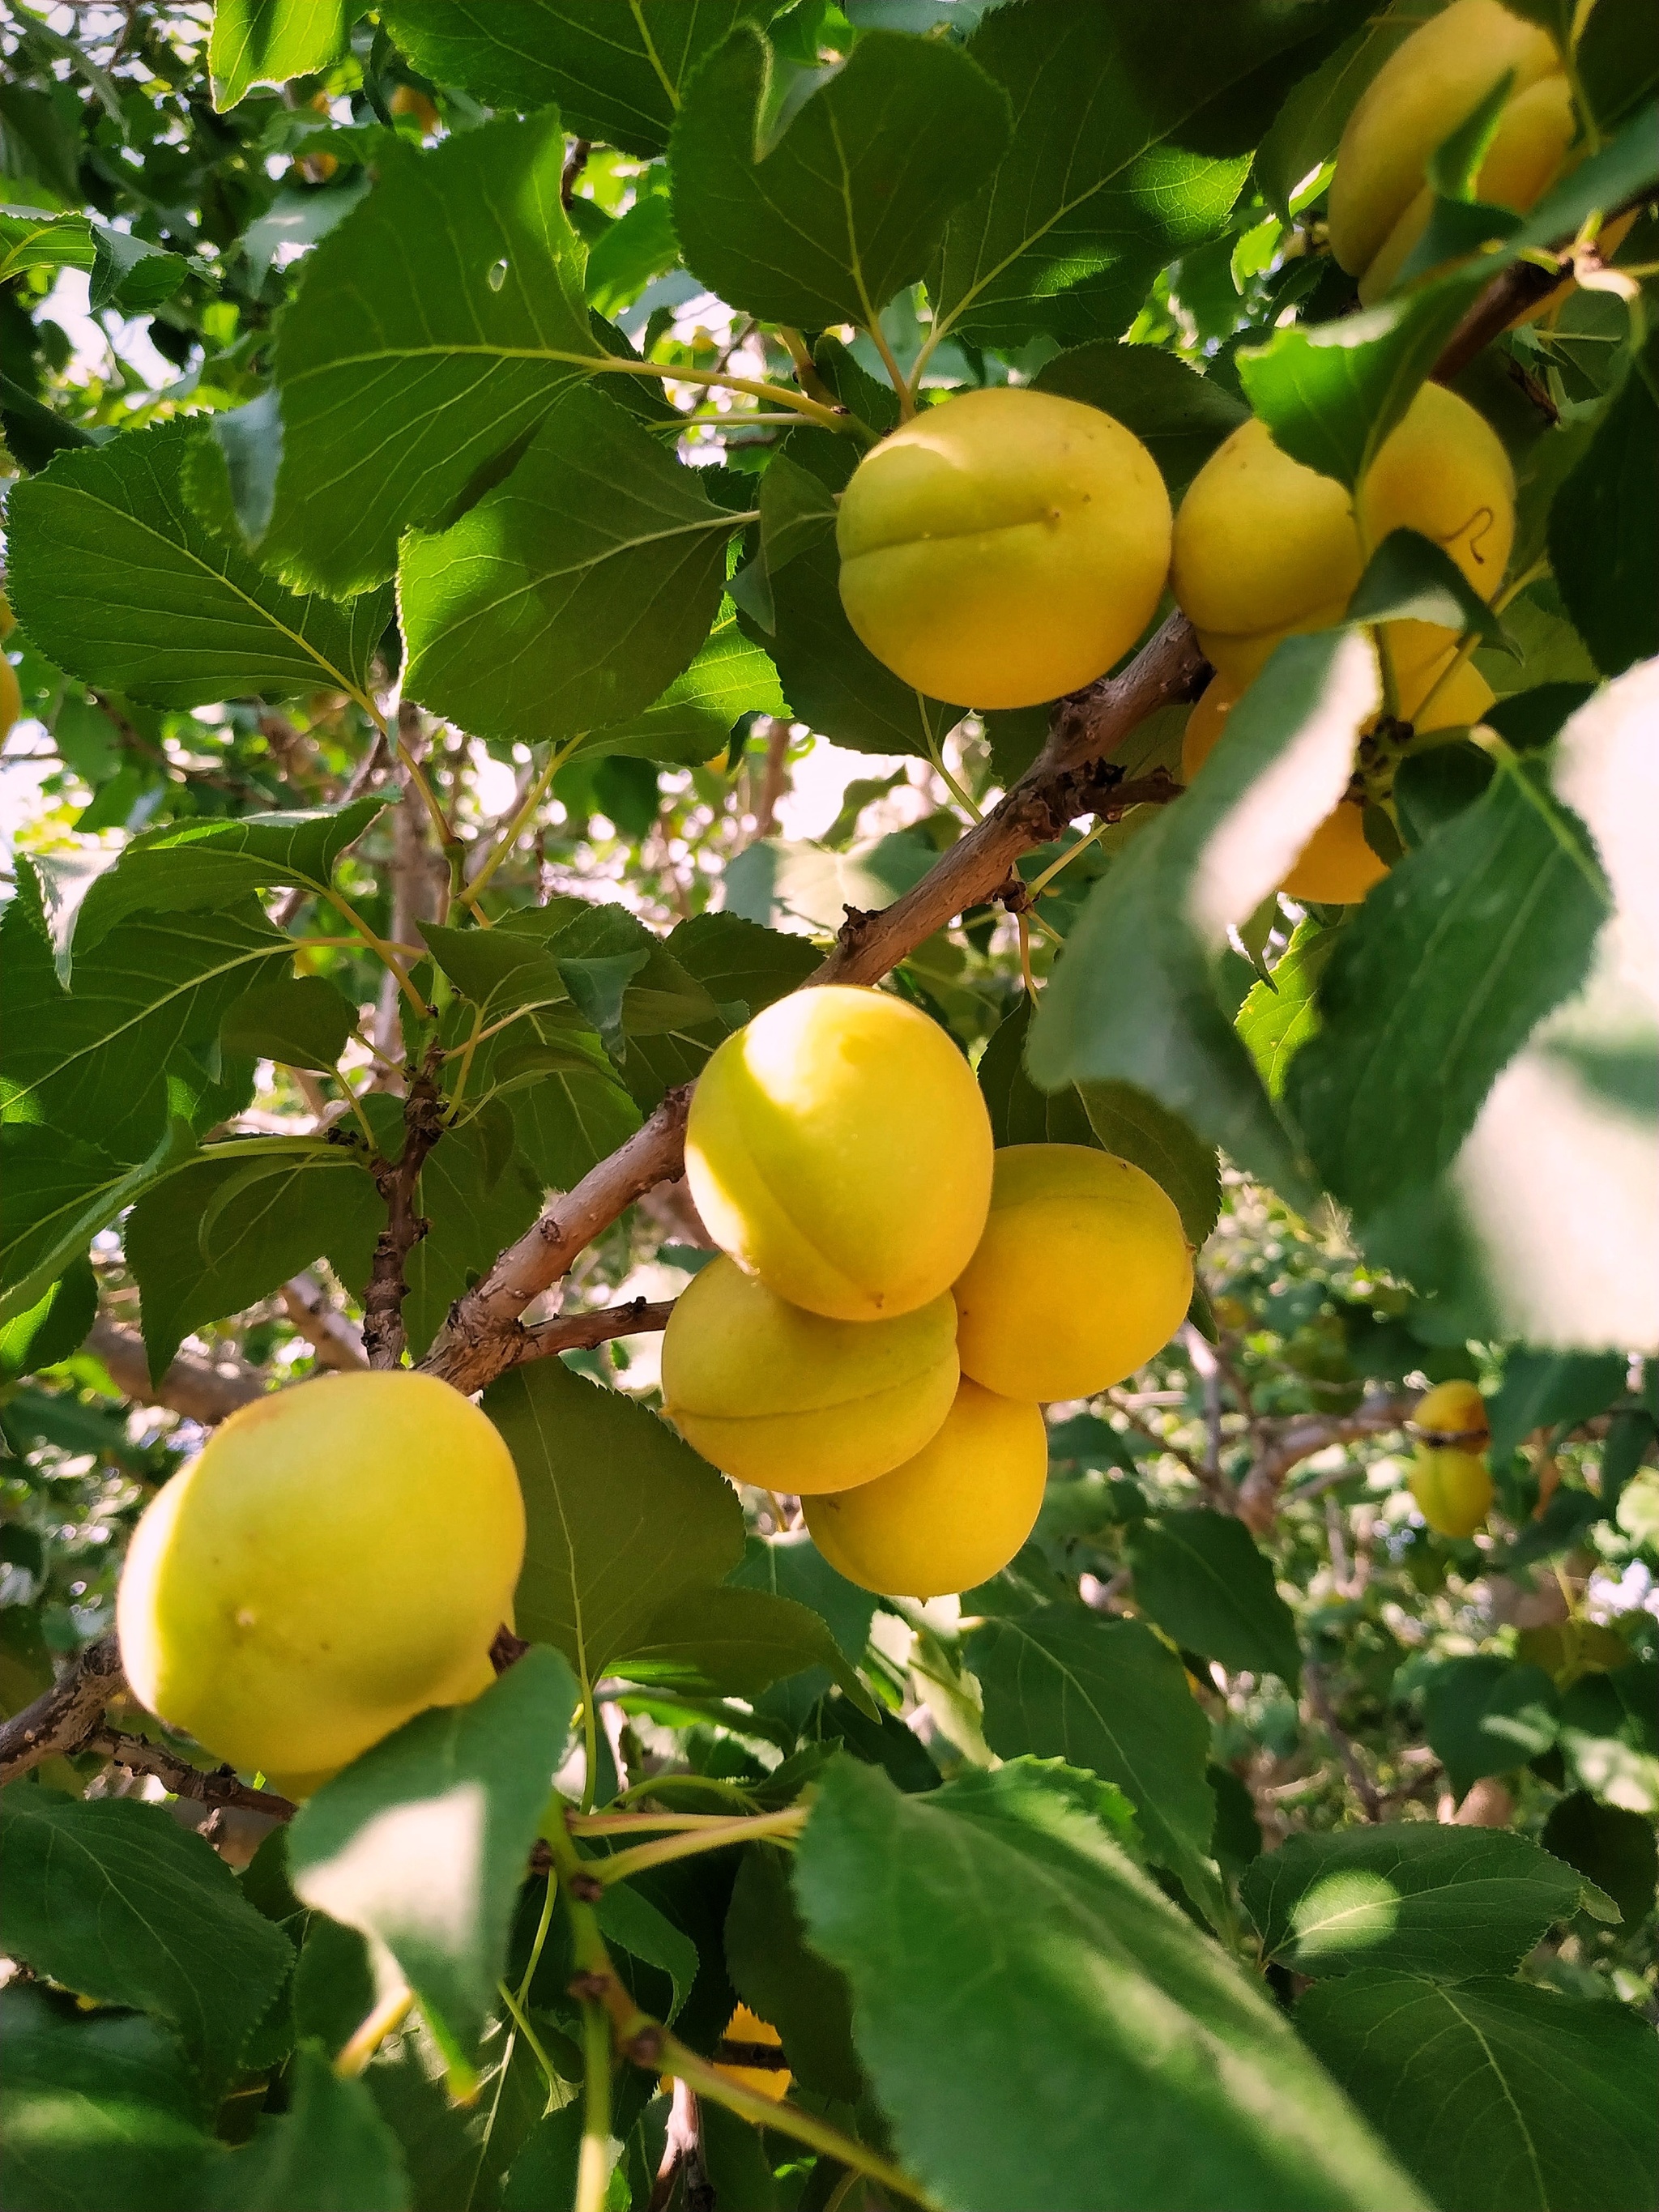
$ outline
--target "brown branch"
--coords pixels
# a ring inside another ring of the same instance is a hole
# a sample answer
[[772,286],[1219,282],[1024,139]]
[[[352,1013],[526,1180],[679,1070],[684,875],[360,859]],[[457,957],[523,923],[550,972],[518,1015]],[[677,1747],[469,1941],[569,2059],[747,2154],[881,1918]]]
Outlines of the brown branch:
[[419,1365],[469,1395],[482,1389],[519,1359],[530,1337],[519,1318],[532,1301],[563,1276],[583,1249],[648,1188],[682,1172],[684,1133],[692,1086],[672,1089],[641,1129],[555,1203],[527,1232],[501,1255],[483,1280],[452,1306],[447,1321]]
[[387,1211],[387,1224],[377,1239],[370,1278],[363,1296],[362,1341],[371,1369],[393,1370],[399,1365],[407,1343],[402,1309],[409,1290],[404,1270],[409,1252],[427,1233],[430,1224],[416,1212],[416,1198],[423,1163],[444,1132],[443,1103],[438,1082],[443,1048],[434,1039],[408,1087],[404,1109],[404,1145],[397,1162],[373,1162],[370,1168]]
[[8,1783],[49,1758],[80,1749],[100,1723],[106,1704],[126,1689],[118,1644],[112,1633],[89,1645],[70,1662],[58,1682],[0,1727],[0,1784]]
[[[1417,1394],[1398,1394],[1370,1400],[1349,1414],[1297,1416],[1279,1423],[1257,1425],[1265,1439],[1261,1453],[1239,1487],[1237,1513],[1258,1536],[1267,1533],[1279,1509],[1282,1485],[1293,1467],[1334,1444],[1346,1443],[1402,1428],[1417,1402]],[[1310,1486],[1297,1495],[1316,1495],[1316,1486]]]
[[1346,1777],[1370,1822],[1377,1822],[1382,1818],[1382,1800],[1359,1756],[1357,1744],[1337,1721],[1321,1668],[1310,1661],[1304,1661],[1303,1674],[1309,1703],[1339,1753]]
[[[1512,262],[1481,292],[1455,329],[1430,374],[1432,380],[1450,383],[1485,348],[1574,273],[1577,265],[1591,270],[1604,264],[1593,246],[1576,250],[1571,240],[1556,257],[1553,269],[1526,259]],[[1607,211],[1602,228],[1646,204],[1654,195],[1645,189]]]
[[755,844],[769,836],[775,827],[777,806],[783,792],[790,725],[787,717],[766,716],[766,748],[759,795],[756,805],[749,842]]
[[266,1379],[249,1369],[234,1366],[228,1368],[189,1353],[179,1353],[159,1380],[151,1381],[148,1355],[141,1337],[104,1315],[95,1320],[84,1344],[102,1363],[119,1392],[137,1403],[161,1406],[205,1425],[214,1425],[265,1394]]
[[313,1344],[319,1365],[340,1371],[355,1371],[367,1364],[359,1335],[346,1318],[330,1304],[325,1292],[315,1276],[306,1270],[285,1283],[280,1294],[287,1316],[298,1333]]
[[99,1753],[128,1771],[156,1777],[171,1794],[213,1808],[234,1808],[259,1813],[281,1822],[292,1819],[298,1808],[284,1796],[243,1784],[228,1765],[205,1772],[162,1746],[143,1738],[99,1728],[88,1735],[80,1747]]
[[640,1297],[620,1304],[557,1318],[522,1331],[524,1341],[518,1355],[519,1363],[574,1349],[589,1348],[624,1335],[657,1332],[665,1328],[676,1302],[672,1300],[651,1303]]
[[562,206],[568,211],[571,204],[576,188],[591,152],[591,141],[578,137],[569,143],[561,174],[560,194]]

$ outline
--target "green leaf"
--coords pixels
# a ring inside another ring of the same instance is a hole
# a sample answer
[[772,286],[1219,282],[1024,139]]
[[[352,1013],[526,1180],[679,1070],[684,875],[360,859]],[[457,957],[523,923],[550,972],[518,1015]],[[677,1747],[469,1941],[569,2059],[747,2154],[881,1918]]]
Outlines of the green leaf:
[[855,2105],[865,2092],[862,2074],[854,2047],[851,1995],[845,1978],[811,1948],[791,1891],[788,1857],[763,1843],[744,1851],[725,1925],[726,1961],[738,1995],[758,2016],[776,2027],[793,2075],[805,2088]]
[[[596,1039],[592,1065],[573,1066],[570,1054],[561,1053],[560,1063],[533,1073],[508,1096],[523,1159],[545,1188],[568,1190],[629,1137],[641,1124],[640,1108],[617,1079]],[[507,1054],[494,1063],[497,1072],[504,1071]]]
[[68,1358],[84,1340],[96,1316],[99,1293],[96,1275],[83,1253],[74,1258],[36,1304],[22,1310],[0,1328],[0,1379],[9,1381]]
[[1316,1985],[1297,2006],[1297,2024],[1314,2052],[1445,2212],[1638,2212],[1650,2203],[1659,2142],[1659,2059],[1651,2030],[1634,2010],[1613,2002],[1588,2002],[1507,1979],[1484,1978],[1450,1987],[1397,1973],[1365,1972]]
[[[140,1198],[123,1225],[124,1252],[140,1290],[143,1328],[152,1376],[160,1377],[191,1332],[254,1305],[322,1255],[357,1246],[366,1256],[385,1222],[385,1210],[374,1181],[351,1151],[270,1138],[267,1155],[216,1159],[213,1146]],[[347,1287],[356,1294],[367,1284],[367,1264]]]
[[1347,608],[1346,619],[1352,623],[1408,619],[1431,623],[1459,635],[1472,632],[1485,644],[1501,650],[1507,645],[1502,624],[1440,544],[1410,528],[1392,531],[1371,555]]
[[633,1680],[690,1693],[753,1698],[779,1680],[810,1668],[826,1668],[848,1694],[875,1717],[876,1709],[823,1618],[807,1607],[762,1589],[727,1586],[713,1589],[692,1588],[678,1590],[652,1613],[611,1662],[612,1671]]
[[298,583],[343,594],[381,582],[392,573],[404,527],[441,528],[499,458],[528,440],[555,398],[600,355],[581,295],[581,252],[558,198],[565,144],[557,114],[543,113],[525,123],[500,122],[450,137],[432,154],[392,149],[374,191],[309,254],[298,296],[284,316],[276,356],[283,423],[283,455],[264,556]]
[[654,1613],[678,1593],[717,1583],[742,1554],[742,1509],[732,1488],[648,1410],[572,1373],[555,1358],[513,1370],[487,1391],[485,1409],[512,1450],[525,1492],[528,1527],[526,1559],[515,1602],[519,1632],[564,1651],[586,1688],[597,1683],[615,1658],[635,1646]]
[[36,269],[55,270],[69,267],[89,270],[95,257],[89,222],[82,216],[18,212],[0,214],[0,283]]
[[1515,1970],[1553,1923],[1571,1919],[1589,1892],[1607,1917],[1609,1902],[1571,1869],[1518,1835],[1472,1827],[1398,1823],[1325,1835],[1292,1836],[1283,1846],[1256,1859],[1243,1877],[1241,1893],[1269,1955],[1297,1973],[1320,1978],[1372,1966],[1451,1981]]
[[721,1009],[742,1006],[742,1019],[748,1019],[805,981],[820,963],[811,946],[799,939],[757,925],[732,912],[705,913],[678,925],[666,940],[666,950]]
[[729,587],[743,611],[769,638],[776,630],[776,610],[771,580],[799,553],[810,551],[835,527],[836,498],[827,483],[783,450],[775,454],[763,476],[758,499],[758,550],[755,558],[732,579]]
[[195,1151],[195,1136],[187,1121],[173,1115],[151,1155],[133,1167],[113,1160],[99,1148],[46,1124],[8,1122],[0,1130],[0,1280],[6,1285],[0,1297],[0,1322],[9,1322],[29,1313],[69,1264],[83,1255],[92,1238]]
[[192,1074],[181,1055],[214,1049],[222,1015],[249,988],[279,977],[292,953],[291,939],[273,929],[251,898],[228,911],[189,917],[156,915],[132,918],[108,933],[79,962],[72,993],[61,989],[40,918],[34,878],[25,861],[20,872],[25,884],[0,925],[0,1020],[7,1035],[8,1059],[3,1093],[7,1120],[48,1122],[131,1164],[151,1153],[172,1110],[193,1114],[205,1079],[199,1065]]
[[368,796],[343,805],[170,823],[131,840],[114,866],[94,881],[65,931],[60,931],[58,955],[59,978],[68,988],[71,981],[70,955],[94,943],[131,915],[231,907],[254,893],[284,884],[322,890],[330,884],[336,863],[384,809],[385,799]]
[[1455,1159],[1498,1075],[1543,1018],[1581,985],[1610,902],[1601,872],[1579,830],[1527,759],[1503,754],[1487,791],[1400,860],[1339,935],[1320,986],[1321,1029],[1296,1057],[1285,1095],[1331,1190],[1364,1218],[1403,1187],[1430,1181]]
[[[1247,151],[1269,119],[1281,88],[1267,63],[1352,18],[1356,10],[1318,4],[1289,9],[1262,4],[1194,4],[1149,15],[1132,0],[1110,0],[1058,16],[1029,6],[1001,6],[981,17],[968,52],[1011,95],[1016,129],[1009,152],[947,226],[934,300],[939,330],[959,325],[978,342],[1018,349],[1040,330],[1068,344],[1119,335],[1133,319],[1158,269],[1223,228],[1249,166]],[[1195,126],[1200,110],[1225,111],[1218,155],[1216,131]]]
[[204,2173],[222,2152],[201,2127],[200,2092],[176,2037],[140,2013],[106,2013],[76,2018],[37,1990],[15,1984],[0,1992],[0,2038],[6,2062],[0,2084],[0,2124],[5,2137],[9,2201],[39,2212],[169,2212],[196,2202]]
[[509,1927],[532,1842],[568,1744],[578,1689],[568,1666],[556,1652],[532,1649],[471,1704],[422,1713],[320,1788],[297,1814],[289,1833],[289,1879],[301,1899],[385,1948],[416,1994],[457,2086],[470,2081],[506,1960]]
[[1548,547],[1552,568],[1567,611],[1602,672],[1617,675],[1637,660],[1659,653],[1659,550],[1644,522],[1659,499],[1659,338],[1635,360],[1605,414],[1583,459],[1559,490],[1548,513]]
[[1282,1097],[1291,1059],[1319,1029],[1317,985],[1336,942],[1336,932],[1305,917],[1297,924],[1285,953],[1273,970],[1271,982],[1259,981],[1251,986],[1236,1020],[1236,1030],[1249,1052],[1271,1097]]
[[1044,364],[1032,381],[1036,387],[1100,408],[1131,430],[1152,453],[1173,495],[1184,488],[1218,445],[1247,417],[1249,410],[1224,385],[1153,346],[1096,342],[1059,354]]
[[302,2043],[295,2054],[289,2076],[292,2104],[282,2118],[262,2121],[252,2144],[231,2154],[216,2175],[209,2212],[287,2212],[302,2203],[312,2212],[407,2212],[413,2199],[403,2151],[364,2081],[337,2077],[319,2045]]
[[1214,1147],[1199,1141],[1185,1121],[1160,1104],[1156,1098],[1131,1083],[1085,1082],[1077,1086],[1091,1128],[1104,1149],[1127,1159],[1152,1176],[1176,1204],[1187,1237],[1195,1248],[1203,1245],[1218,1218],[1221,1195],[1219,1166]]
[[1542,1832],[1543,1849],[1576,1870],[1608,1897],[1620,1910],[1627,1930],[1634,1931],[1653,1910],[1659,1871],[1659,1853],[1651,1821],[1622,1807],[1601,1802],[1581,1790],[1560,1799],[1553,1808]]
[[1215,1804],[1204,1773],[1208,1756],[1208,1726],[1188,1688],[1181,1659],[1143,1623],[1102,1618],[1073,1603],[1057,1603],[985,1623],[969,1639],[968,1662],[982,1686],[986,1741],[1000,1757],[1058,1757],[1119,1786],[1136,1810],[1152,1857],[1177,1869],[1208,1852]]
[[221,1021],[220,1039],[222,1049],[234,1054],[267,1059],[289,1066],[312,1070],[333,1069],[357,1024],[359,1010],[325,978],[300,976],[259,987],[234,1003]]
[[1590,1355],[1534,1352],[1516,1347],[1505,1356],[1501,1385],[1488,1404],[1492,1456],[1500,1462],[1538,1429],[1564,1425],[1574,1426],[1601,1413],[1624,1394],[1628,1363],[1619,1354]]
[[392,611],[386,594],[367,594],[348,606],[295,594],[259,568],[240,544],[211,532],[188,501],[185,481],[185,459],[201,430],[189,419],[123,434],[97,447],[66,451],[14,487],[8,504],[9,594],[21,625],[43,653],[88,684],[159,707],[187,708],[252,693],[282,696],[324,687],[362,695],[371,658]]
[[673,1989],[672,2004],[667,2016],[670,2021],[678,2013],[696,1979],[700,1964],[697,1948],[690,1938],[638,1890],[619,1881],[606,1889],[599,1902],[598,1916],[602,1931],[608,1942],[667,1975]]
[[783,714],[787,711],[775,667],[768,654],[743,634],[728,602],[693,659],[651,705],[625,720],[595,730],[580,751],[583,760],[609,754],[688,767],[705,764],[726,750],[733,726],[744,714]]
[[1185,795],[1133,839],[1091,893],[1039,1008],[1025,1055],[1032,1079],[1047,1090],[1073,1080],[1133,1083],[1296,1204],[1310,1203],[1310,1183],[1217,996],[1211,964],[1225,946],[1227,925],[1242,922],[1282,878],[1308,836],[1347,786],[1354,731],[1376,703],[1376,670],[1370,647],[1358,636],[1332,630],[1285,640],[1229,718],[1229,744],[1210,755]]
[[795,1893],[811,1943],[845,1973],[853,1989],[857,2045],[905,2164],[938,2203],[986,2212],[1026,2212],[1036,2203],[1091,2212],[1182,2212],[1223,2203],[1232,2212],[1416,2212],[1424,2203],[1309,2060],[1273,2002],[1139,1872],[1088,1808],[1091,1778],[1026,1760],[906,1797],[875,1771],[843,1758],[828,1770],[796,1856]]
[[620,9],[610,0],[518,0],[509,17],[491,0],[393,0],[381,12],[386,29],[418,70],[438,82],[459,85],[493,106],[528,110],[557,102],[572,132],[647,158],[663,152],[688,79],[700,61],[742,20],[764,21],[777,12],[782,0],[645,0]]
[[94,252],[88,306],[94,315],[112,306],[131,312],[151,312],[168,299],[192,272],[189,260],[131,234],[100,223],[91,225]]
[[410,653],[404,686],[430,708],[484,737],[559,740],[641,713],[692,662],[717,613],[723,589],[726,541],[744,520],[708,500],[694,471],[678,464],[622,408],[598,392],[579,388],[553,404],[511,475],[444,532],[409,536],[399,558],[399,605]]
[[951,210],[1000,159],[1010,138],[1008,99],[957,46],[878,29],[866,33],[844,63],[817,72],[801,103],[775,84],[771,52],[763,35],[745,26],[704,63],[690,86],[669,144],[675,221],[687,265],[723,299],[766,319],[813,329],[846,321],[870,328],[896,290],[922,276]]
[[345,52],[351,24],[362,9],[357,0],[216,0],[208,57],[215,111],[222,113],[236,106],[254,82],[283,83],[293,77],[319,73]]
[[1448,1659],[1437,1665],[1424,1689],[1425,1729],[1431,1747],[1444,1764],[1453,1795],[1462,1799],[1474,1782],[1485,1777],[1513,1772],[1549,1748],[1559,1731],[1559,1711],[1554,1686],[1541,1668],[1492,1654]]
[[[746,1540],[744,1558],[726,1579],[734,1587],[769,1592],[809,1608],[823,1621],[848,1667],[854,1668],[863,1660],[877,1600],[838,1574],[803,1531],[763,1538],[751,1534]],[[803,1729],[814,1705],[830,1688],[833,1677],[830,1668],[812,1663],[796,1676],[778,1682],[757,1701],[757,1710]],[[861,1687],[850,1692],[861,1705],[866,1702]]]
[[1257,149],[1253,176],[1278,216],[1288,222],[1297,188],[1336,152],[1345,125],[1365,88],[1395,50],[1408,37],[1415,23],[1383,15],[1346,39],[1312,72],[1294,87]]
[[1276,1587],[1273,1565],[1237,1517],[1200,1508],[1139,1522],[1128,1539],[1137,1607],[1179,1644],[1218,1661],[1227,1669],[1275,1674],[1294,1690],[1300,1678],[1301,1656],[1294,1617]]
[[231,1871],[199,1836],[183,1829],[162,1808],[127,1799],[74,1800],[44,1789],[13,1790],[0,1796],[0,1940],[8,1954],[80,1994],[156,2014],[176,2029],[199,2076],[204,2112],[210,2114],[233,2075],[246,2035],[274,1998],[289,1968],[293,1952],[283,1935],[242,1899]]
[[790,916],[823,934],[832,933],[844,921],[846,906],[878,909],[920,881],[938,857],[936,849],[916,834],[900,831],[848,854],[825,853],[814,844],[757,840],[728,865],[724,878],[725,910],[761,925],[776,915]]

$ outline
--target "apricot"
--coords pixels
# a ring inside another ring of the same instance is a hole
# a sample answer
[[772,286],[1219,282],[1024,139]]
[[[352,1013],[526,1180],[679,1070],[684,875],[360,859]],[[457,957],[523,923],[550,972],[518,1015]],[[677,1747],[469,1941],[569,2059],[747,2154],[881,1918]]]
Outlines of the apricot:
[[717,2063],[714,2070],[732,2082],[778,2102],[783,2100],[793,2078],[783,2057],[781,2039],[776,2028],[739,2002],[723,2032],[723,2044],[757,2045],[777,2048],[780,2060],[775,2069]]
[[400,83],[392,93],[388,104],[389,112],[394,116],[410,116],[417,121],[423,136],[429,136],[439,128],[440,117],[434,103],[428,94],[414,86]]
[[1419,1403],[1411,1425],[1419,1441],[1408,1484],[1426,1522],[1434,1531],[1448,1537],[1467,1538],[1485,1522],[1494,1492],[1486,1456],[1490,1427],[1482,1395],[1472,1382],[1455,1379],[1431,1389]]
[[488,1648],[510,1612],[525,1542],[525,1511],[512,1457],[492,1423],[464,1396],[431,1376],[398,1370],[336,1376],[276,1392],[235,1413],[146,1508],[128,1553],[118,1596],[118,1630],[126,1679],[144,1706],[240,1770],[264,1771],[279,1789],[301,1796],[424,1708],[468,1702],[493,1679]]
[[3,739],[21,716],[23,702],[16,667],[0,652],[0,739]]
[[884,1474],[914,1455],[939,1431],[954,1399],[958,1378],[954,1308],[948,1294],[890,1320],[861,1322],[830,1319],[789,1304],[723,1256],[702,1270],[675,1304],[662,1344],[664,1410],[694,1449],[736,1480],[789,1492],[823,1492],[850,1487]]
[[[1364,840],[1363,802],[1344,798],[1314,832],[1280,887],[1291,897],[1318,903],[1343,904],[1360,902],[1387,872],[1386,865]],[[1433,683],[1435,663],[1405,679],[1401,699],[1403,717],[1422,729],[1464,727],[1478,723],[1494,699],[1489,685],[1472,665],[1464,662],[1449,676],[1425,708],[1417,711]],[[1182,777],[1189,782],[1224,733],[1228,714],[1239,695],[1218,677],[1206,690],[1189,715],[1182,742]]]
[[915,1457],[885,1475],[850,1491],[805,1499],[806,1525],[823,1558],[847,1579],[878,1594],[924,1599],[973,1587],[999,1571],[1018,1552],[1036,1523],[1046,1483],[1048,1434],[1036,1405],[998,1395],[964,1377],[940,1431]]
[[1171,524],[1168,498],[1159,471],[1142,443],[1109,415],[1074,400],[1021,388],[999,387],[965,394],[926,411],[883,441],[864,458],[841,499],[837,524],[841,598],[850,624],[867,649],[905,682],[933,697],[980,708],[1018,708],[1047,701],[1092,682],[1132,646],[1153,615],[1168,574]]
[[[1501,442],[1481,416],[1457,394],[1428,383],[1379,451],[1353,501],[1339,482],[1298,464],[1275,444],[1265,422],[1253,417],[1225,440],[1194,478],[1175,518],[1171,586],[1217,673],[1239,690],[1261,670],[1280,638],[1340,622],[1364,569],[1365,555],[1397,527],[1411,527],[1441,544],[1483,598],[1491,599],[1502,580],[1513,538],[1515,478]],[[1382,626],[1398,670],[1443,664],[1456,642],[1453,632],[1425,623],[1395,623]]]
[[969,1064],[942,1029],[908,1002],[871,989],[832,986],[802,989],[778,1000],[717,1048],[694,1092],[685,1139],[686,1176],[697,1211],[718,1245],[781,1298],[831,1319],[870,1322],[913,1312],[946,1292],[973,1253],[989,1206],[993,1143],[988,1113]]
[[1159,1185],[1134,1164],[1109,1153],[1079,1145],[1014,1146],[995,1152],[991,1207],[981,1243],[955,1287],[958,1352],[965,1376],[1006,1398],[1048,1401],[1086,1397],[1131,1375],[1169,1340],[1188,1310],[1193,1290],[1193,1258],[1176,1207]]

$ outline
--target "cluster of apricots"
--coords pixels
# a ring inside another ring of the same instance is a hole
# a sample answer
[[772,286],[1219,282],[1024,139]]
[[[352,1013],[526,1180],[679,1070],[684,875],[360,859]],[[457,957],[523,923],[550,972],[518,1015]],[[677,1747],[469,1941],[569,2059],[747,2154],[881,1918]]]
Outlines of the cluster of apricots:
[[665,1410],[694,1448],[738,1481],[800,1495],[813,1540],[841,1573],[870,1590],[924,1599],[981,1583],[1012,1559],[1035,1524],[1047,1472],[1042,1401],[1088,1396],[1132,1373],[1170,1338],[1191,1302],[1192,1258],[1175,1205],[1152,1180],[1128,1162],[1082,1146],[994,1146],[988,1113],[969,1064],[940,1027],[902,999],[872,990],[824,986],[781,1000],[719,1048],[694,1093],[686,1139],[687,1180],[702,1218],[725,1255],[705,1267],[676,1305],[663,1344]]

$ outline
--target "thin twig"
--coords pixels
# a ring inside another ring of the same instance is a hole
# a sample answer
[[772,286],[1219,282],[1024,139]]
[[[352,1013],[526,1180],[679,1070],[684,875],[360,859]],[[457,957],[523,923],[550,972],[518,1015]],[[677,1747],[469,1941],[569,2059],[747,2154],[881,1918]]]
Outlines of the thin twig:
[[1309,1702],[1339,1753],[1346,1777],[1369,1820],[1374,1824],[1382,1819],[1382,1800],[1359,1757],[1358,1747],[1335,1717],[1322,1669],[1311,1661],[1304,1661],[1303,1671]]
[[430,1224],[416,1211],[416,1197],[423,1163],[444,1132],[444,1109],[437,1079],[442,1050],[434,1040],[409,1085],[404,1109],[404,1140],[398,1160],[373,1162],[371,1170],[387,1210],[387,1224],[377,1239],[370,1278],[363,1296],[362,1338],[369,1367],[381,1370],[398,1367],[407,1342],[402,1310],[408,1291],[404,1266],[414,1244],[425,1236]]
[[291,1820],[298,1808],[288,1797],[243,1784],[228,1765],[205,1773],[162,1746],[145,1739],[100,1728],[85,1738],[80,1748],[101,1753],[128,1771],[149,1775],[160,1779],[170,1794],[212,1808],[234,1808],[259,1813],[278,1822]]
[[625,1335],[654,1333],[665,1328],[676,1301],[647,1302],[641,1297],[611,1307],[559,1317],[523,1331],[525,1344],[519,1355],[520,1363],[570,1350],[589,1348]]

